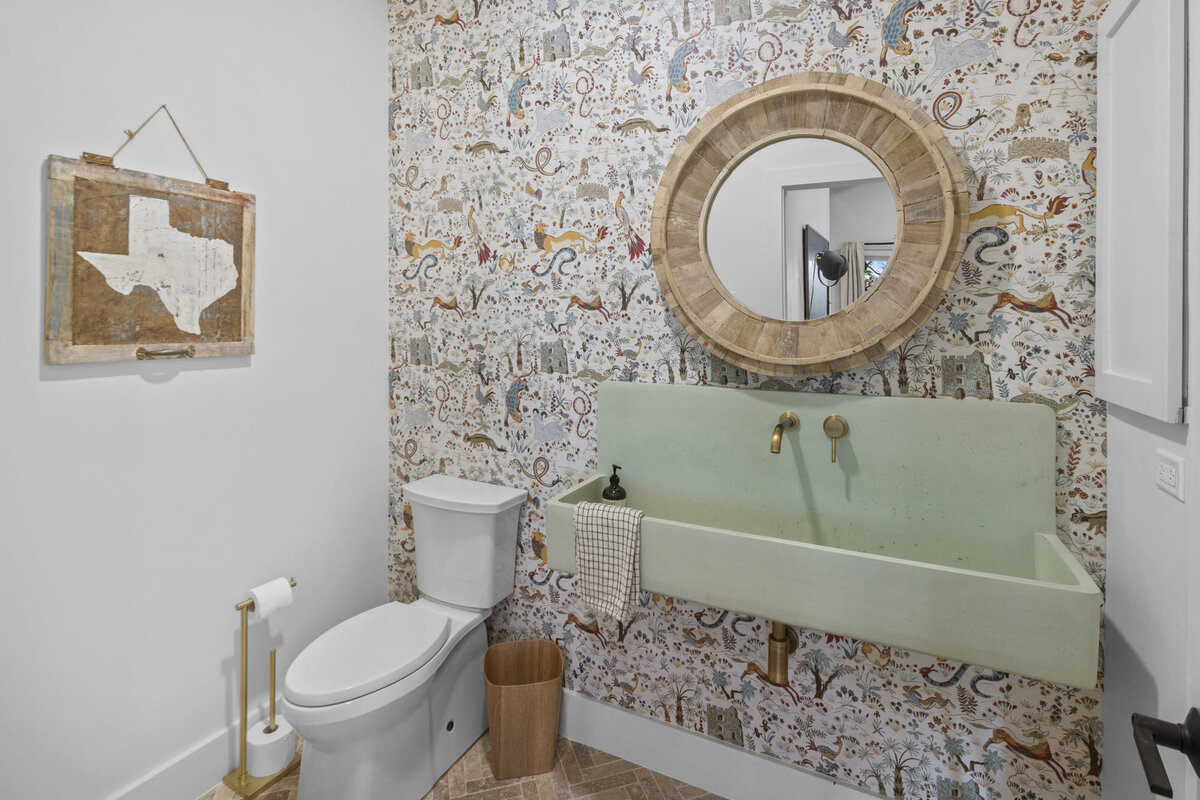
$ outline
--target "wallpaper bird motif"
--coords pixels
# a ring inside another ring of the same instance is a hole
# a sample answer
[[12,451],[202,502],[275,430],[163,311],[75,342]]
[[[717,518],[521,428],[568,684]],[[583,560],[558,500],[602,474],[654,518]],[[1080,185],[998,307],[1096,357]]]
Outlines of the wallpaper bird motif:
[[[1057,413],[1057,533],[1103,587],[1106,461],[1104,405],[1093,395],[1095,184],[1103,166],[1095,141],[1097,24],[1108,0],[657,0],[637,3],[570,0],[390,0],[390,217],[391,593],[396,600],[416,597],[412,553],[421,545],[401,492],[404,482],[438,472],[525,488],[515,593],[498,607],[491,621],[493,638],[550,637],[564,649],[567,688],[890,797],[1095,800],[1100,787],[1100,695],[824,632],[803,629],[786,686],[763,679],[769,622],[648,592],[628,625],[596,616],[581,603],[574,578],[546,568],[544,511],[546,499],[596,471],[595,386],[604,379],[823,392],[1041,403]],[[929,110],[960,154],[973,195],[970,237],[955,282],[936,313],[913,338],[875,364],[827,377],[785,381],[745,372],[710,358],[666,311],[650,263],[649,217],[659,178],[678,141],[715,103],[775,76],[805,70],[853,73],[883,83]]]

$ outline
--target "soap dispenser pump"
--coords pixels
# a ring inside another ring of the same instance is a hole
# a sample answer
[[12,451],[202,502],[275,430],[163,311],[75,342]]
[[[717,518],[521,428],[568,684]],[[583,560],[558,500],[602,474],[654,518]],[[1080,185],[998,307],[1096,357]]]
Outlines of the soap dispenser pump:
[[613,472],[609,480],[610,485],[603,490],[602,495],[602,502],[609,505],[620,506],[626,506],[627,491],[620,485],[620,480],[617,472],[621,466],[613,464]]

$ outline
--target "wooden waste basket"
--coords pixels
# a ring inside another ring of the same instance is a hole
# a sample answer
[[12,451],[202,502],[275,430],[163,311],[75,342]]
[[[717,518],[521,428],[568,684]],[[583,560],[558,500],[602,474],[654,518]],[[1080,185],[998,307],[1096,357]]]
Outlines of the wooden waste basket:
[[553,771],[558,735],[562,678],[562,657],[557,645],[549,640],[523,640],[496,644],[487,649],[484,661],[488,716],[494,776],[498,779],[514,778]]

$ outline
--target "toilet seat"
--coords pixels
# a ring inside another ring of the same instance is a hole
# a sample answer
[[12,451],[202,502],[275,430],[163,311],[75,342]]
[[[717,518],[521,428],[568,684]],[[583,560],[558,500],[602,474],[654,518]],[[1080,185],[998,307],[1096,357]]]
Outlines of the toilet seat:
[[386,603],[343,621],[317,638],[300,653],[287,671],[284,683],[284,698],[295,705],[314,707],[327,706],[359,698],[402,680],[428,663],[447,641],[451,626],[450,617],[424,604]]

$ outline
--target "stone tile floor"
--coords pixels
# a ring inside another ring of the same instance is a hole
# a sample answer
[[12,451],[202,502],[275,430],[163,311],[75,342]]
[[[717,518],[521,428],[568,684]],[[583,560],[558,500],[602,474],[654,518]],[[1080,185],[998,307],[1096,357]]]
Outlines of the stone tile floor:
[[[547,774],[497,781],[491,773],[489,737],[486,733],[439,779],[424,800],[723,800],[718,796],[581,744],[559,738],[555,769]],[[298,773],[286,777],[258,798],[258,800],[296,800]],[[239,796],[221,784],[198,800],[238,800]]]

